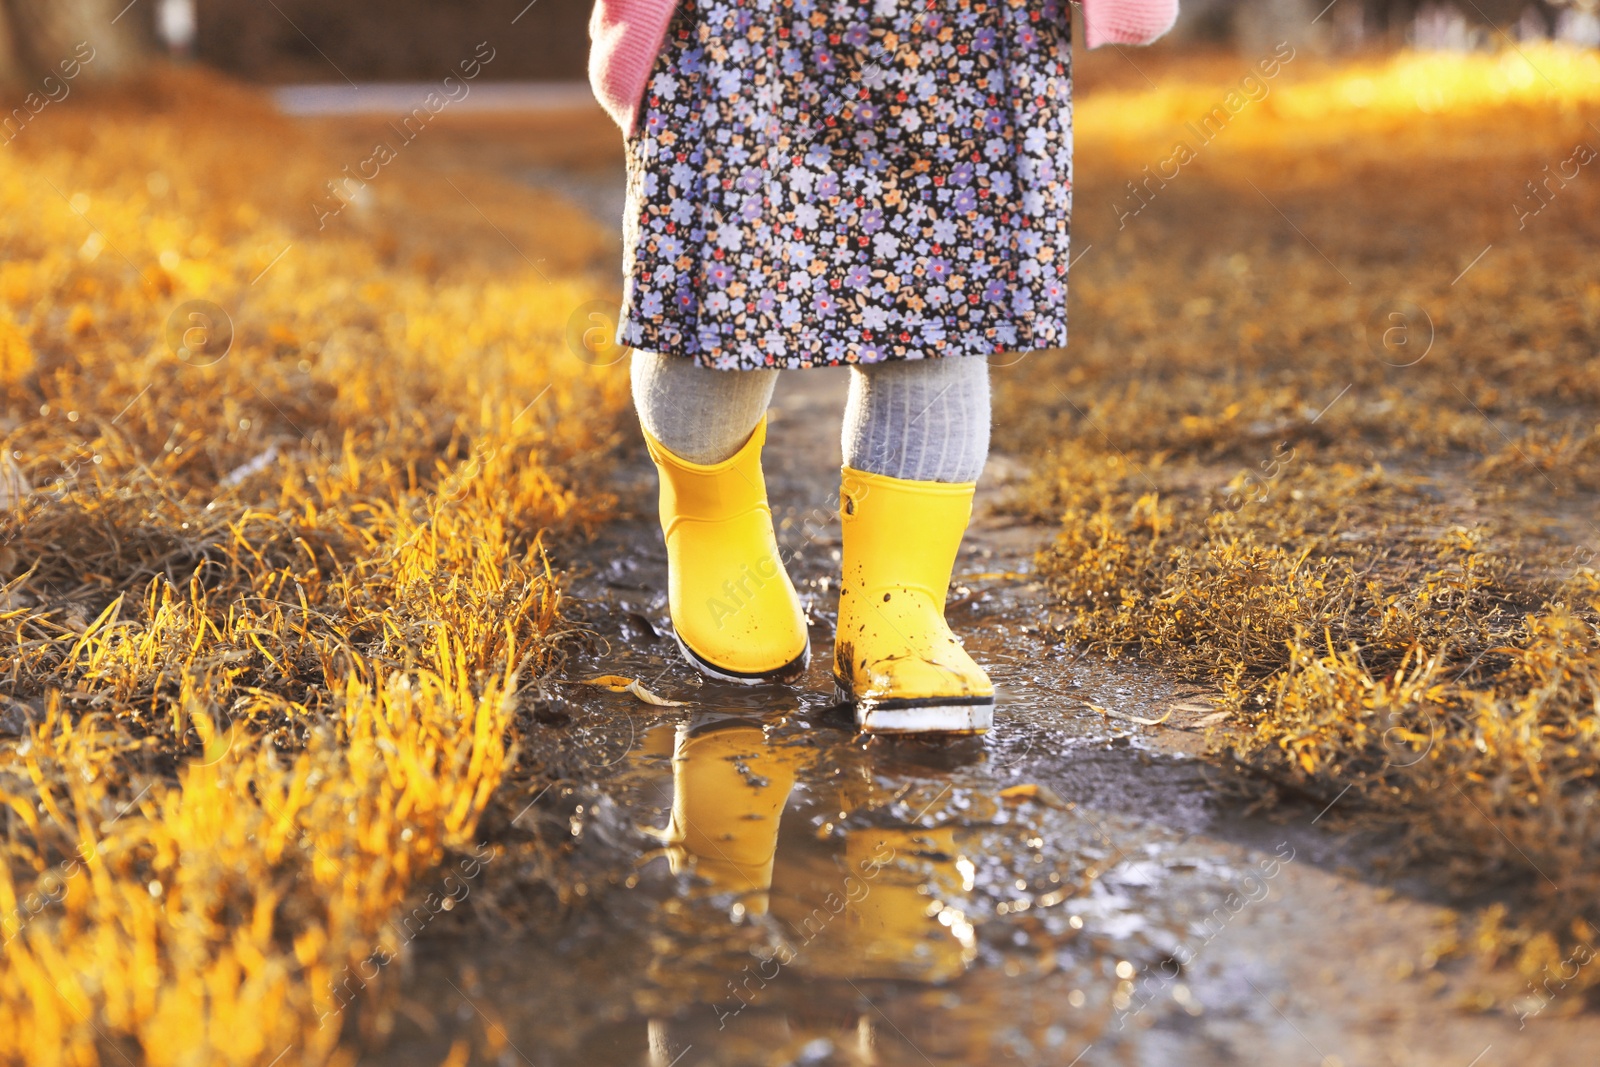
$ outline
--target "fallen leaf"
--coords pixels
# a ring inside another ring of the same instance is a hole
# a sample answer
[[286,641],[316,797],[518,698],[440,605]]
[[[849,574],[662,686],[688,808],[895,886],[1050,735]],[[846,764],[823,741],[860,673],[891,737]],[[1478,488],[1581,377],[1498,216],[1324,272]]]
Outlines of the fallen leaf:
[[591,679],[579,681],[575,684],[603,687],[612,692],[628,692],[644,703],[666,707],[676,707],[687,706],[687,702],[666,699],[655,694],[646,688],[637,680],[615,675],[604,675]]
[[637,684],[637,680],[615,675],[602,675],[591,679],[578,681],[575,684],[603,687],[613,692],[624,692],[632,685]]
[[1029,783],[1008,787],[1001,790],[999,796],[1003,802],[1012,804],[1031,799],[1054,809],[1067,810],[1070,806],[1047,786]]
[[1111,718],[1147,726],[1154,726],[1163,724],[1172,714],[1171,708],[1160,719],[1152,719],[1130,715],[1113,711],[1095,704],[1085,704],[1086,707],[1103,715]]

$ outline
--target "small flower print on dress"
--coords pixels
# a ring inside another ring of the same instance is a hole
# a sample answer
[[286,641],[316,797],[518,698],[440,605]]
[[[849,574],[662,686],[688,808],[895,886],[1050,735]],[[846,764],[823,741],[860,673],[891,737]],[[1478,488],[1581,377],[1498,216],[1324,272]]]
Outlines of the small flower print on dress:
[[639,130],[628,142],[629,196],[625,228],[626,290],[619,341],[722,369],[793,368],[1061,347],[1066,341],[1066,294],[1072,170],[1068,23],[1064,0],[918,0],[914,3],[822,3],[817,0],[681,0],[649,83]]

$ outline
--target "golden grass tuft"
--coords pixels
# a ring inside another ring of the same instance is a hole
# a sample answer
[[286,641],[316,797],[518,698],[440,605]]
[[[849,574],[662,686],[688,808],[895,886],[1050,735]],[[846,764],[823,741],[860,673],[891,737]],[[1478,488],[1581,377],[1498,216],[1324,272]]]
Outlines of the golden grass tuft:
[[[448,854],[473,847],[477,822],[514,759],[518,688],[560,660],[561,600],[545,548],[606,518],[614,503],[600,485],[626,403],[624,375],[597,372],[565,349],[571,311],[608,289],[586,267],[604,260],[606,238],[539,197],[474,175],[393,164],[320,231],[315,209],[349,160],[238,89],[204,76],[165,73],[115,99],[88,97],[29,126],[0,160],[0,335],[5,451],[14,472],[0,545],[0,614],[7,665],[0,714],[0,791],[6,830],[0,873],[0,1063],[315,1064],[349,1058],[340,1037],[386,1028],[382,984],[352,990],[348,975],[401,950],[391,921]],[[211,307],[168,324],[188,300],[207,300],[227,314],[232,335]]]
[[1463,894],[1510,888],[1517,907],[1487,922],[1479,942],[1529,968],[1552,946],[1589,940],[1600,894],[1600,656],[1599,491],[1600,313],[1600,173],[1592,162],[1546,186],[1540,211],[1528,188],[1600,136],[1583,118],[1600,98],[1600,63],[1592,53],[1530,49],[1526,55],[1402,56],[1337,65],[1305,57],[1284,65],[1265,99],[1243,110],[1174,178],[1144,187],[1142,206],[1127,187],[1246,71],[1242,60],[1137,57],[1158,88],[1088,92],[1079,104],[1073,347],[997,374],[1001,443],[1041,455],[1026,507],[1062,523],[1057,541],[1039,556],[1041,572],[1068,613],[1064,636],[1112,655],[1135,654],[1212,685],[1226,720],[1211,735],[1215,752],[1288,788],[1338,803],[1329,818],[1383,819],[1408,831],[1409,854],[1439,868]]

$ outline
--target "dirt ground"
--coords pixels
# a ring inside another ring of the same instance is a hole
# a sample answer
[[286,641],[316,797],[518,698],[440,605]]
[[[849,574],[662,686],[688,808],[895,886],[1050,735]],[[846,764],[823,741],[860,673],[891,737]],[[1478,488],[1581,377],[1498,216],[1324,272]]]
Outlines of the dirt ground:
[[[688,706],[668,709],[561,685],[574,720],[534,757],[561,781],[523,816],[575,841],[569,857],[583,887],[561,920],[509,933],[492,917],[512,888],[484,875],[485,906],[445,936],[427,938],[404,990],[416,1016],[447,1021],[429,1039],[404,1030],[405,1063],[429,1063],[458,1035],[489,1033],[471,1062],[579,1064],[1176,1064],[1562,1065],[1579,1062],[1600,1035],[1600,1019],[1518,1018],[1478,1010],[1515,992],[1516,978],[1444,956],[1458,917],[1419,880],[1384,877],[1385,842],[1325,832],[1319,806],[1292,804],[1250,815],[1224,775],[1199,758],[1199,729],[1205,694],[1142,669],[1069,654],[1043,637],[1053,615],[1028,571],[1048,527],[1017,524],[1005,505],[1022,472],[1011,456],[992,458],[958,570],[950,618],[999,686],[1002,713],[991,738],[960,746],[862,740],[828,696],[842,371],[789,373],[779,385],[766,455],[781,537],[813,622],[814,667],[795,688],[763,693],[701,681],[654,630],[665,630],[664,556],[652,518],[653,471],[642,461],[626,473],[624,499],[639,517],[614,526],[577,562],[591,575],[577,587],[606,644],[566,669],[569,678],[622,674]],[[658,836],[696,783],[683,779],[683,739],[719,721],[740,739],[727,758],[746,763],[751,785],[724,814],[735,822],[780,805],[769,913],[752,915],[747,895],[694,880]],[[863,840],[905,842],[922,843],[883,893],[899,920],[888,925],[863,905],[813,941],[801,934]],[[761,967],[800,941],[793,965]],[[1134,723],[1172,714],[1159,729]]]

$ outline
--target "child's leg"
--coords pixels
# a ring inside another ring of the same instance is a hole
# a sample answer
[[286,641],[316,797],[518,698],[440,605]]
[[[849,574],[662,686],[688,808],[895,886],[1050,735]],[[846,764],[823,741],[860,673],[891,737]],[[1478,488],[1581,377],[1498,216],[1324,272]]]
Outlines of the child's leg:
[[990,392],[987,361],[978,357],[950,357],[934,359],[895,361],[853,368],[842,439],[845,467],[899,479],[959,483],[976,481],[987,457],[990,431]]
[[668,601],[675,634],[688,660],[709,676],[746,684],[794,678],[803,672],[810,658],[805,614],[783,564],[773,529],[760,458],[765,436],[765,415],[778,371],[723,371],[701,368],[686,359],[636,351],[632,363],[634,397],[651,455],[660,476],[660,516],[668,558]]
[[748,440],[768,408],[779,373],[775,370],[725,371],[700,367],[690,359],[634,350],[631,367],[633,397],[643,428],[674,455],[696,464],[715,464],[731,458]]
[[943,613],[954,563],[971,513],[975,484],[986,458],[990,425],[988,362],[973,356],[878,365],[854,370],[843,438],[845,461],[841,487],[842,568],[833,673],[843,695],[855,705],[858,726],[871,733],[982,733],[992,724],[995,687],[949,629]]

